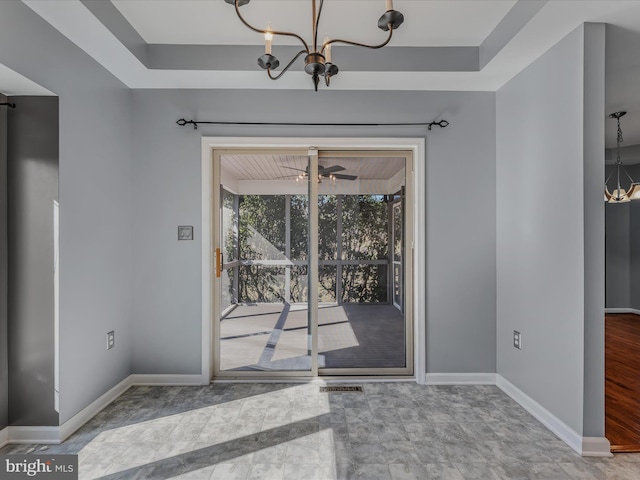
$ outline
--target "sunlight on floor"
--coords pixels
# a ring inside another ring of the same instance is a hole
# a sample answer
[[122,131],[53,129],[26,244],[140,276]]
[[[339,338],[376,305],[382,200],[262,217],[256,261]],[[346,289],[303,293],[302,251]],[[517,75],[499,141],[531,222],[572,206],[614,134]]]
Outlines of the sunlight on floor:
[[[303,371],[310,369],[310,359],[308,355],[308,312],[306,304],[290,304],[286,313],[284,304],[258,304],[256,305],[240,305],[226,318],[220,322],[221,350],[221,370],[245,369],[270,370]],[[344,308],[333,304],[320,305],[318,317],[318,352],[323,353],[355,347],[360,345]]]
[[[101,432],[78,453],[80,465],[109,465],[108,471],[109,475],[156,462],[178,459],[182,455],[201,452],[211,459],[221,459],[220,464],[229,464],[226,468],[236,468],[238,464],[271,464],[285,459],[299,459],[300,463],[320,464],[320,454],[324,466],[330,468],[334,463],[334,440],[330,425],[322,426],[318,432],[300,433],[286,428],[317,422],[319,417],[331,412],[328,395],[317,396],[318,383],[314,383],[295,385],[282,389],[162,417]],[[208,478],[212,471],[211,465],[176,478]]]

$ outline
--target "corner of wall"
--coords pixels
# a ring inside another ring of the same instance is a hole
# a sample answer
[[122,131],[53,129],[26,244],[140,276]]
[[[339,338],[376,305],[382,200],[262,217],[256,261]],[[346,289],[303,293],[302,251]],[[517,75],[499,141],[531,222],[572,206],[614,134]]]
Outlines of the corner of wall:
[[605,432],[605,347],[604,316],[605,304],[605,218],[602,188],[604,176],[605,126],[605,24],[588,23],[584,25],[584,82],[583,137],[584,153],[583,157],[584,213],[584,327],[583,354],[584,358],[583,387],[583,436],[594,437],[603,437]]

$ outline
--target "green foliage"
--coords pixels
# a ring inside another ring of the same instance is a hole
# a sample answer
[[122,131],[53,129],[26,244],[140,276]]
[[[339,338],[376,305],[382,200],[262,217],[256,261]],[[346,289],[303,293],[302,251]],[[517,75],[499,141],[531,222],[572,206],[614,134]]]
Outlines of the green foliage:
[[[239,209],[236,228],[223,225],[225,233],[227,258],[233,258],[234,230],[238,231],[239,260],[286,260],[286,239],[289,234],[290,248],[290,260],[306,260],[308,256],[308,196],[292,195],[290,199],[290,231],[286,232],[286,195],[246,195],[239,197]],[[389,252],[388,223],[388,203],[383,195],[320,195],[319,200],[319,226],[318,251],[320,261],[337,260],[338,242],[342,245],[342,260],[387,260]],[[387,265],[342,265],[342,302],[387,302]],[[239,286],[238,299],[242,302],[284,302],[285,267],[276,267],[256,265],[245,265],[238,268]],[[291,302],[307,302],[308,290],[307,266],[291,266]],[[336,265],[321,265],[319,271],[320,301],[336,301]],[[224,195],[222,204],[225,209],[233,207],[233,198]],[[338,239],[338,206],[340,202],[341,206],[342,235]]]
[[388,207],[383,195],[353,195],[343,197],[342,214],[342,244],[343,248],[342,259],[347,260],[371,260],[386,259],[388,255]]

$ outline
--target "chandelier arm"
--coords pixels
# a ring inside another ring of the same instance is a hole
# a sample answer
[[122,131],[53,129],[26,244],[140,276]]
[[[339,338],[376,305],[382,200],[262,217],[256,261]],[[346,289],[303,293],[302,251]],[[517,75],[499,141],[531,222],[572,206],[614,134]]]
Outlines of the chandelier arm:
[[300,50],[293,58],[284,68],[277,76],[273,76],[271,72],[271,68],[267,68],[267,72],[270,79],[275,80],[279,79],[293,64],[302,54],[306,54],[308,52],[305,50]]
[[612,168],[611,171],[605,181],[605,188],[607,184],[611,178],[615,170],[615,168]]
[[238,4],[239,0],[235,0],[234,4],[237,16],[242,22],[245,26],[254,31],[261,34],[271,33],[273,35],[288,36],[297,38],[303,45],[305,49],[306,53],[310,53],[309,47],[305,40],[300,36],[294,33],[281,31],[269,31],[257,28],[248,23],[244,18],[240,12]]
[[387,39],[382,43],[378,45],[369,45],[347,40],[340,39],[336,39],[330,40],[324,43],[320,52],[322,55],[327,45],[335,43],[341,43],[345,44],[373,49],[379,49],[385,46],[391,41],[393,33],[393,28],[389,28],[389,34]]

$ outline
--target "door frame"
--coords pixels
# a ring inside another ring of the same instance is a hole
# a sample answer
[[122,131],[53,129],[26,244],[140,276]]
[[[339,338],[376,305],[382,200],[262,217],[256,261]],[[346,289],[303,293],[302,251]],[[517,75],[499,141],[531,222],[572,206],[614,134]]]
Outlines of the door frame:
[[412,269],[413,291],[413,329],[414,377],[417,383],[424,384],[426,380],[426,295],[418,292],[426,292],[426,177],[425,138],[330,138],[230,137],[201,137],[201,182],[202,204],[201,208],[202,286],[202,350],[201,383],[208,384],[214,371],[213,338],[213,285],[211,275],[214,260],[213,249],[213,224],[212,211],[214,186],[213,169],[213,150],[230,149],[260,149],[308,149],[310,154],[317,149],[330,150],[410,150],[413,154],[413,232],[413,265],[425,267]]

